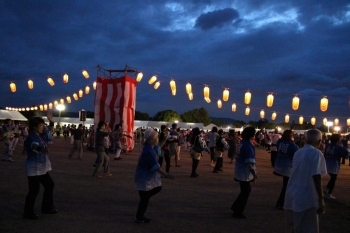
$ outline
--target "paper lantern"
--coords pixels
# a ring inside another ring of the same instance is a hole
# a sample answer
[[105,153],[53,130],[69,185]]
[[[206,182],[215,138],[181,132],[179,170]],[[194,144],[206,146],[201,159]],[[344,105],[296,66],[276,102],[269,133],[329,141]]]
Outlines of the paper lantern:
[[96,80],[93,84],[93,89],[96,90],[97,82],[96,84]]
[[316,119],[317,118],[313,117],[311,119],[311,125],[315,125],[316,123]]
[[247,107],[246,106],[245,115],[249,115],[250,113],[250,109],[251,108]]
[[141,72],[140,71],[137,75],[136,81],[139,82],[141,81],[143,77],[143,73]]
[[228,101],[229,97],[229,90],[227,89],[226,88],[223,92],[223,101]]
[[323,97],[320,102],[320,110],[324,112],[327,111],[328,105],[328,101],[327,97]]
[[62,104],[63,105],[65,101],[64,100],[62,97],[60,100],[60,104]]
[[38,107],[36,106],[35,105],[34,110],[38,110]]
[[85,88],[85,94],[89,94],[90,90],[90,88],[91,87],[87,86]]
[[23,111],[25,111],[25,108],[20,109]]
[[58,104],[58,101],[54,101],[54,107],[55,109]]
[[87,80],[89,78],[89,74],[86,70],[82,70],[82,74]]
[[66,72],[63,76],[63,82],[64,84],[68,83],[68,81],[69,77],[67,73]]
[[26,111],[30,111],[30,108],[28,107],[27,106]]
[[264,110],[261,110],[260,113],[260,118],[264,119],[263,118],[265,117],[265,113]]
[[350,126],[350,118],[348,118],[347,121],[347,126]]
[[187,83],[186,86],[186,93],[188,94],[192,93],[192,85],[189,83]]
[[248,90],[245,94],[244,101],[245,104],[250,104],[251,100],[251,96],[252,97],[250,92]]
[[334,126],[338,126],[339,124],[339,119],[337,117],[334,121]]
[[299,107],[299,99],[296,95],[292,100],[292,108],[293,110],[297,110]]
[[209,87],[205,86],[203,90],[204,94],[205,99],[206,98],[210,98],[210,91]]
[[232,105],[232,112],[236,112],[236,104],[234,102]]
[[75,92],[73,95],[74,100],[78,101],[76,100],[78,100],[78,96]]
[[189,100],[193,100],[193,93],[190,93],[188,94]]
[[28,87],[29,89],[33,89],[34,88],[34,84],[32,80],[30,80],[32,79],[28,80]]
[[[157,81],[154,86],[154,89],[158,89],[159,85],[160,87],[160,83],[161,82]],[[154,77],[155,77],[155,76],[154,75]]]
[[299,118],[299,124],[302,125],[304,120],[304,119],[301,115]]
[[217,104],[218,108],[222,108],[222,101],[219,99],[217,102]]
[[209,103],[211,102],[210,98],[206,97],[205,96],[205,100],[208,104]]
[[272,107],[274,99],[274,96],[271,94],[270,93],[267,97],[267,107]]
[[327,125],[328,120],[329,119],[325,118],[323,120],[323,125]]
[[10,84],[10,88],[11,92],[16,92],[16,84],[12,82]]
[[273,112],[271,118],[273,120],[275,120],[277,116],[276,112]]
[[285,123],[289,123],[289,120],[290,118],[288,114],[286,114],[285,119]]
[[[157,81],[157,77],[156,76],[152,76],[149,80],[148,83],[151,85]],[[157,89],[156,87],[155,89]]]
[[51,103],[49,103],[49,109],[53,109],[53,104]]
[[34,109],[34,107],[31,107],[30,110],[33,111]]
[[174,80],[171,80],[170,83],[170,89],[173,90],[171,91],[176,90],[176,84]]
[[48,107],[48,105],[46,104],[44,104],[44,111],[47,111]]
[[41,111],[45,110],[44,109],[44,106],[43,105],[39,105],[40,112]]
[[82,98],[83,96],[83,91],[80,89],[78,93],[79,98]]
[[47,82],[48,82],[50,86],[54,86],[55,85],[54,80],[50,77],[48,77]]
[[71,97],[69,96],[66,97],[67,103],[71,103]]
[[177,95],[176,94],[176,90],[173,90],[171,91],[173,96]]

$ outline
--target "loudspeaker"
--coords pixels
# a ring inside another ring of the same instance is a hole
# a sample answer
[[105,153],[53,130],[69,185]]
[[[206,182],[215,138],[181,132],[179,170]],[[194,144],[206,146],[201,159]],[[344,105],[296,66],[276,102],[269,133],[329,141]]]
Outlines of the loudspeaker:
[[80,111],[79,112],[79,117],[80,121],[81,121],[85,122],[86,120],[86,111],[84,110]]

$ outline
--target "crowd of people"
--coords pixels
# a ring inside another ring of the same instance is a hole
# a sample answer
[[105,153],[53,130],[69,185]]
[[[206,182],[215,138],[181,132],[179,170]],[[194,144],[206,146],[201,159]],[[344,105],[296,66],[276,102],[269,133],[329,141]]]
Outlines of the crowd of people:
[[[143,140],[143,148],[136,167],[135,178],[135,185],[139,193],[140,198],[135,221],[139,223],[147,223],[151,221],[145,215],[150,198],[161,191],[161,178],[176,179],[170,172],[171,160],[174,160],[175,167],[180,167],[180,148],[189,151],[192,161],[190,177],[195,178],[199,177],[197,170],[203,153],[210,153],[210,164],[213,168],[213,173],[223,172],[223,165],[224,153],[228,157],[231,163],[235,162],[234,171],[234,180],[239,183],[240,193],[232,205],[233,217],[241,219],[248,218],[244,213],[251,190],[251,183],[258,179],[255,154],[256,147],[263,148],[271,154],[271,165],[276,176],[282,177],[282,188],[276,202],[276,209],[281,210],[286,210],[286,223],[297,232],[318,232],[318,214],[325,213],[325,204],[324,199],[336,199],[332,194],[341,165],[345,163],[350,154],[349,135],[343,136],[339,134],[325,135],[315,129],[308,130],[304,135],[296,134],[291,130],[286,130],[282,133],[257,130],[253,127],[245,127],[241,133],[230,129],[227,133],[214,126],[210,132],[205,132],[197,128],[184,130],[178,128],[176,122],[170,126],[162,125],[159,130],[150,128],[135,132],[134,137]],[[52,140],[55,130],[52,116],[48,113],[49,125],[40,117],[34,117],[29,120],[28,124],[16,125],[11,119],[7,119],[2,126],[2,138],[4,145],[3,161],[13,161],[12,153],[20,136],[24,138],[24,148],[27,158],[25,165],[28,179],[29,189],[26,199],[23,217],[29,219],[37,219],[38,215],[34,211],[34,205],[41,183],[44,187],[44,194],[41,210],[42,214],[54,214],[59,211],[54,207],[52,195],[54,183],[49,174],[51,164],[48,155],[48,146]],[[112,176],[109,170],[109,152],[113,152],[115,160],[119,160],[122,149],[121,138],[125,136],[121,127],[123,123],[118,124],[111,130],[108,122],[102,121],[98,123],[96,131],[88,130],[81,124],[63,128],[63,138],[73,138],[73,144],[68,159],[78,152],[78,159],[82,159],[84,142],[93,136],[96,158],[92,175],[98,178],[105,176]],[[321,183],[321,176],[329,173],[330,179],[324,190]],[[162,168],[165,161],[165,169]]]

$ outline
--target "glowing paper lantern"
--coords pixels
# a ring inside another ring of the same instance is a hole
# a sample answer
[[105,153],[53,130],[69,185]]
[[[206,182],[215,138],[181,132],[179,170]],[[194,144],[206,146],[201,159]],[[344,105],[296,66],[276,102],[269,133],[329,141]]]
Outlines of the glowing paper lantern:
[[48,105],[46,104],[44,104],[44,111],[47,111],[48,107]]
[[33,111],[34,109],[34,107],[31,107],[30,110]]
[[89,78],[89,74],[86,70],[82,70],[82,74],[87,80]]
[[188,94],[189,100],[193,100],[193,93],[190,93]]
[[285,123],[289,123],[289,120],[290,118],[288,114],[286,114],[285,119]]
[[143,77],[143,73],[141,72],[140,71],[137,75],[136,81],[139,82],[141,81]]
[[35,105],[34,110],[38,110],[38,107],[36,106]]
[[317,118],[313,117],[311,119],[311,125],[315,125],[316,123],[316,119]]
[[93,89],[96,90],[97,82],[96,84],[96,80],[93,84]]
[[339,124],[339,119],[337,117],[334,121],[334,126],[338,126]]
[[296,95],[292,100],[292,108],[293,110],[297,110],[299,107],[299,99]]
[[270,93],[267,97],[267,107],[272,107],[274,99],[274,96],[271,94]]
[[49,103],[49,109],[53,109],[53,104],[51,103]]
[[58,101],[54,101],[54,107],[55,109],[58,104]]
[[[154,89],[158,89],[159,85],[160,87],[160,83],[161,82],[157,81],[154,86]],[[155,77],[155,76],[154,75],[154,77]]]
[[188,94],[192,93],[192,85],[189,83],[187,83],[186,86],[186,93]]
[[207,97],[205,97],[205,101],[208,103],[212,102],[211,101],[211,99]]
[[348,118],[347,121],[347,126],[350,126],[350,118]]
[[45,110],[44,109],[44,106],[43,105],[39,105],[40,112],[41,111]]
[[34,84],[32,80],[30,80],[32,79],[28,80],[28,87],[29,89],[33,89],[34,88]]
[[75,92],[73,95],[74,100],[78,101],[76,100],[78,100],[78,96]]
[[273,120],[275,120],[277,116],[276,112],[273,112],[271,118]]
[[261,110],[260,113],[260,118],[264,118],[265,117],[265,113],[264,110]]
[[50,86],[54,86],[55,85],[54,80],[50,77],[48,77],[47,82],[48,82]]
[[28,107],[27,106],[26,111],[30,111],[30,108]]
[[[156,82],[157,78],[156,76],[152,76],[149,80],[148,83],[151,85]],[[157,89],[156,87],[155,89]]]
[[63,82],[64,84],[68,83],[68,81],[69,77],[67,73],[66,72],[63,76]]
[[206,86],[206,88],[205,86],[203,90],[204,94],[205,99],[206,98],[211,98],[209,97],[210,95],[210,91],[209,87]]
[[60,104],[62,104],[63,105],[65,101],[64,100],[62,97],[60,100]]
[[82,98],[83,94],[83,91],[80,89],[78,93],[79,98]]
[[170,88],[172,92],[172,95],[176,95],[176,84],[174,80],[171,80],[170,83]]
[[329,119],[325,118],[323,120],[323,125],[327,125],[328,120]]
[[304,119],[301,115],[299,118],[299,124],[302,125],[304,120]]
[[245,94],[244,101],[245,104],[250,104],[252,95],[251,94],[248,90]]
[[89,94],[90,90],[90,88],[91,87],[87,86],[85,88],[85,94]]
[[223,101],[228,101],[229,97],[229,92],[226,88],[223,92]]
[[236,104],[234,102],[232,105],[232,112],[236,112]]
[[71,103],[71,97],[69,96],[66,97],[67,103]]
[[323,97],[320,102],[320,110],[324,112],[325,111],[327,111],[328,105],[328,99],[325,97]]
[[177,95],[176,94],[176,90],[173,90],[171,91],[173,96]]
[[250,113],[250,109],[251,108],[247,107],[246,106],[245,115],[249,115]]
[[10,88],[11,92],[16,92],[16,84],[12,82],[10,84]]
[[218,108],[222,108],[222,101],[219,99],[217,102],[217,104]]

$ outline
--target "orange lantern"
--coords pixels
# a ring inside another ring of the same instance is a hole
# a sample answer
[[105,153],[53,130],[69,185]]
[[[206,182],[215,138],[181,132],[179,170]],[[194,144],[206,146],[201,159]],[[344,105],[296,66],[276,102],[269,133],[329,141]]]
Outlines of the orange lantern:
[[328,100],[326,96],[322,98],[320,102],[320,110],[324,112],[327,111],[328,105]]
[[285,123],[289,123],[289,120],[290,118],[288,114],[286,114],[285,119]]
[[46,104],[44,104],[44,111],[47,111],[48,107],[48,105]]
[[68,83],[68,81],[69,77],[67,73],[66,72],[63,76],[63,82],[64,84]]
[[275,120],[277,116],[276,112],[273,112],[271,118],[273,120]]
[[87,86],[85,88],[85,94],[89,94],[90,90],[90,88],[91,87]]
[[251,94],[248,90],[245,94],[244,101],[245,104],[250,104],[252,95]]
[[58,104],[58,101],[54,101],[54,108],[56,108]]
[[292,108],[293,110],[297,110],[299,107],[299,99],[296,95],[292,100]]
[[272,107],[274,99],[274,96],[271,94],[270,93],[267,97],[267,107]]
[[232,105],[232,112],[236,112],[236,104],[234,102]]
[[82,70],[82,74],[87,80],[89,78],[89,74],[86,70]]
[[329,119],[325,118],[323,120],[323,125],[327,125],[328,120]]
[[69,96],[66,97],[67,103],[71,103],[71,97]]
[[[149,80],[148,83],[151,85],[157,81],[157,77],[156,76],[152,76]],[[155,89],[157,89],[156,87]]]
[[217,102],[217,104],[218,108],[222,108],[222,101],[219,99]]
[[35,105],[34,110],[38,110],[38,107],[36,106]]
[[249,115],[250,114],[250,110],[249,106],[247,106],[245,111],[245,115]]
[[62,97],[60,100],[60,104],[62,104],[63,105],[65,101],[64,100]]
[[48,82],[50,86],[54,86],[55,85],[54,80],[50,77],[48,77],[47,82]]
[[78,100],[78,96],[75,92],[73,95],[74,100],[78,101],[76,100]]
[[79,98],[82,98],[83,94],[83,91],[80,89],[78,93]]
[[10,88],[11,92],[16,92],[16,84],[13,82],[10,83]]
[[174,80],[171,80],[170,83],[170,89],[173,90],[171,91],[176,90],[176,84]]
[[[157,81],[154,86],[154,89],[158,89],[159,85],[160,87],[160,83],[161,82]],[[154,75],[154,77],[155,77],[155,76]]]
[[263,118],[265,117],[265,113],[264,110],[261,110],[260,113],[260,118],[264,119]]
[[338,126],[339,124],[339,119],[337,117],[334,121],[334,126]]
[[30,108],[28,107],[27,106],[26,111],[30,111]]
[[229,97],[229,90],[225,88],[225,90],[223,92],[223,101],[228,101]]
[[301,115],[299,118],[299,124],[302,125],[304,120],[304,119]]
[[211,98],[209,97],[210,95],[210,90],[208,86],[205,86],[203,90],[204,94],[205,99],[206,98]]
[[41,111],[45,110],[44,109],[44,106],[43,105],[39,105],[40,112]]
[[313,117],[311,119],[311,125],[315,125],[316,123],[316,119],[317,118]]
[[30,80],[32,79],[28,80],[28,87],[29,89],[33,89],[34,88],[34,84],[32,80]]
[[347,126],[350,126],[350,118],[348,118],[347,121]]
[[139,82],[141,81],[143,77],[143,73],[141,72],[140,71],[137,75],[136,81]]
[[96,90],[97,82],[96,84],[96,80],[93,84],[93,89]]
[[49,109],[53,109],[53,104],[51,103],[49,103]]
[[187,83],[186,86],[186,93],[188,94],[192,93],[192,87],[190,83]]
[[193,93],[190,93],[188,94],[189,100],[193,100]]

